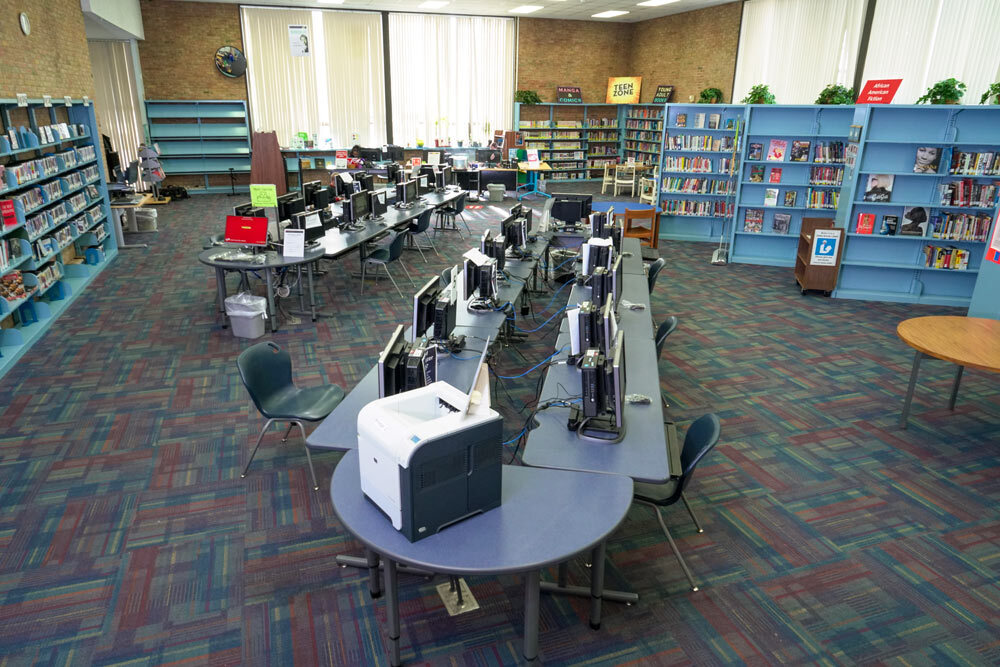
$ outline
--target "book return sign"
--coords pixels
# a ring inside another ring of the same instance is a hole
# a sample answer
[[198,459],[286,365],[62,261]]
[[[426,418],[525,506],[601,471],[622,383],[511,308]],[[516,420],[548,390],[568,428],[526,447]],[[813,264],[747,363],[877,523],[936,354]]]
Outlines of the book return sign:
[[576,86],[557,86],[557,103],[583,104],[581,87]]

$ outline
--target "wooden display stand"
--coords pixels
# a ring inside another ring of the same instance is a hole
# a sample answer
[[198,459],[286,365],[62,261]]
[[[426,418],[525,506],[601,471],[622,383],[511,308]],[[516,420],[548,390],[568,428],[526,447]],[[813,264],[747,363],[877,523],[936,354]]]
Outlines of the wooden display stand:
[[818,229],[835,229],[833,220],[825,218],[803,218],[797,251],[794,271],[795,279],[803,295],[808,290],[816,290],[823,291],[825,296],[830,296],[836,285],[844,243],[844,230],[839,228],[839,238],[834,265],[830,266],[810,264],[814,233]]

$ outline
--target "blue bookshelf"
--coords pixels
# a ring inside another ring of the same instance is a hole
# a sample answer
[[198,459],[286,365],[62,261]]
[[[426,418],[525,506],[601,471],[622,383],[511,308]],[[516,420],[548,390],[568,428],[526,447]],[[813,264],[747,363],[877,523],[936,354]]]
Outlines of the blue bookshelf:
[[526,148],[539,150],[539,158],[553,168],[544,174],[542,180],[557,181],[601,180],[604,160],[620,161],[622,144],[620,132],[622,114],[617,105],[597,104],[545,103],[529,105],[515,103],[515,127],[524,137]]
[[[0,115],[3,136],[0,140],[0,164],[5,168],[0,184],[0,201],[12,201],[14,210],[12,224],[0,224],[0,242],[7,253],[0,252],[0,276],[13,279],[19,273],[25,292],[13,298],[0,297],[0,377],[49,330],[119,251],[111,225],[115,223],[110,210],[103,161],[95,139],[99,134],[93,106],[83,106],[82,100],[74,100],[68,108],[62,102],[46,108],[40,100],[30,100],[27,107],[18,107],[16,100],[0,99]],[[65,135],[57,131],[50,142],[44,128],[65,127]],[[16,148],[9,139],[9,130],[16,134]]]
[[659,162],[660,203],[663,210],[660,220],[660,238],[687,241],[716,241],[723,235],[736,198],[739,155],[739,138],[744,122],[745,106],[728,104],[667,104],[664,108],[665,121],[662,150]]
[[[211,176],[221,174],[228,177],[231,168],[235,173],[250,176],[251,148],[246,103],[240,100],[224,101],[146,100],[149,140],[159,146],[160,161],[166,175],[201,175],[204,180],[204,188],[190,188],[191,193],[227,192],[231,189],[229,183],[212,185]],[[241,185],[239,189],[248,191],[247,185]]]
[[[735,222],[731,230],[730,257],[731,262],[793,267],[803,217],[834,219],[837,205],[831,200],[839,198],[842,185],[844,151],[854,114],[854,106],[800,105],[747,105],[745,137],[743,143]],[[780,160],[767,159],[772,142],[785,142],[785,149]],[[777,205],[766,206],[764,203],[768,189],[778,189]],[[775,217],[789,226],[786,233],[776,229]],[[786,204],[786,193],[794,193],[795,202]],[[800,149],[793,154],[794,142],[800,142]],[[778,182],[771,182],[772,172],[779,178]],[[759,222],[760,232],[756,230],[755,220]],[[805,151],[801,142],[809,142]],[[753,148],[759,146],[759,156]]]
[[623,106],[622,141],[623,154],[625,161],[632,157],[637,164],[659,164],[663,145],[665,106],[661,104],[635,104]]
[[[1000,182],[1000,168],[990,168],[964,159],[977,153],[1000,153],[1000,109],[988,106],[965,106],[877,105],[856,107],[853,123],[862,127],[857,164],[846,171],[836,225],[846,229],[847,235],[837,288],[833,297],[969,307],[982,264],[989,232],[997,211],[996,194],[987,201],[942,199],[942,188],[990,186]],[[864,201],[871,177],[881,175],[893,179],[888,201]],[[944,249],[934,257],[967,255],[965,269],[927,266],[927,246]],[[940,164],[928,173],[913,173],[919,147],[937,148]],[[859,233],[858,218],[866,215],[874,218],[873,234]],[[894,216],[898,222],[894,235],[882,234],[884,216]],[[914,231],[915,235],[902,235],[904,227]],[[972,224],[972,232],[962,232]]]

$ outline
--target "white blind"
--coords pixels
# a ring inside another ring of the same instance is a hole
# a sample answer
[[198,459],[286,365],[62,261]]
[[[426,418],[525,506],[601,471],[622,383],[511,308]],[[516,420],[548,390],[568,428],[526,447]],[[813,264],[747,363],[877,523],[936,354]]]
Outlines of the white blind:
[[512,121],[515,51],[515,19],[502,18],[392,13],[389,18],[393,138],[396,144],[413,146],[418,138],[432,146],[434,138],[444,141],[471,140],[485,141],[494,129],[509,129]]
[[[733,102],[739,102],[755,84],[767,84],[779,104],[813,104],[823,88],[830,84],[852,86],[864,11],[864,0],[748,0],[744,4],[733,96]],[[893,35],[892,44],[898,46],[899,40]]]
[[864,68],[864,79],[903,78],[893,102],[899,104],[912,104],[932,85],[940,80],[954,77],[968,85],[962,104],[979,104],[980,97],[991,83],[1000,80],[1000,51],[996,44],[996,36],[1000,31],[1000,2],[992,0],[878,0],[873,18],[872,31]]
[[[276,131],[280,145],[289,147],[295,134],[302,131],[322,142],[329,136],[334,147],[348,147],[356,142],[371,146],[385,143],[385,110],[381,19],[378,13],[322,10],[295,10],[243,7],[242,12],[248,69],[249,105],[255,131]],[[302,56],[292,56],[288,29],[290,25],[307,26],[310,54]]]
[[[143,140],[142,117],[136,83],[136,76],[131,53],[131,43],[127,41],[95,41],[88,41],[88,45],[95,86],[95,113],[100,131],[110,137],[114,149],[118,152],[122,170],[126,169],[131,161],[137,159],[138,147]],[[103,150],[100,138],[95,138],[99,153]],[[108,173],[109,182],[115,175]]]

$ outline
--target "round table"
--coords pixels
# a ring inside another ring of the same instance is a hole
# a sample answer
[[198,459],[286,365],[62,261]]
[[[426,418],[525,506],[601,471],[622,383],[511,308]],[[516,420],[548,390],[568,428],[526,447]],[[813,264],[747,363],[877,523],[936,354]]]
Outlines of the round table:
[[199,262],[215,268],[219,301],[219,308],[223,315],[223,327],[226,326],[225,302],[226,294],[225,271],[236,271],[244,274],[248,271],[263,271],[267,290],[268,315],[272,332],[278,331],[272,277],[273,270],[290,267],[299,267],[299,288],[300,308],[304,310],[301,274],[301,266],[306,265],[307,271],[312,320],[316,321],[315,301],[313,287],[313,264],[325,255],[321,245],[306,246],[303,257],[286,257],[276,251],[268,250],[260,252],[266,259],[261,263],[242,261],[226,261],[218,258],[222,255],[237,249],[232,246],[217,246],[203,250],[198,256]]
[[949,402],[949,410],[954,408],[964,367],[1000,373],[1000,320],[954,316],[927,316],[903,320],[897,327],[897,334],[908,345],[916,350],[907,391],[900,420],[900,427],[905,429],[921,360],[925,356],[936,358],[951,362],[958,365]]
[[402,563],[436,573],[454,575],[525,574],[524,657],[532,661],[537,655],[538,623],[541,568],[561,563],[584,551],[592,550],[590,625],[596,629],[600,624],[606,537],[619,526],[632,502],[632,480],[624,476],[504,465],[500,507],[462,521],[417,542],[410,542],[361,491],[357,449],[346,453],[335,470],[330,484],[333,507],[345,528],[376,555],[370,562],[375,575],[380,557],[385,559],[385,583],[392,666],[400,665],[400,629],[397,590],[397,563]]

